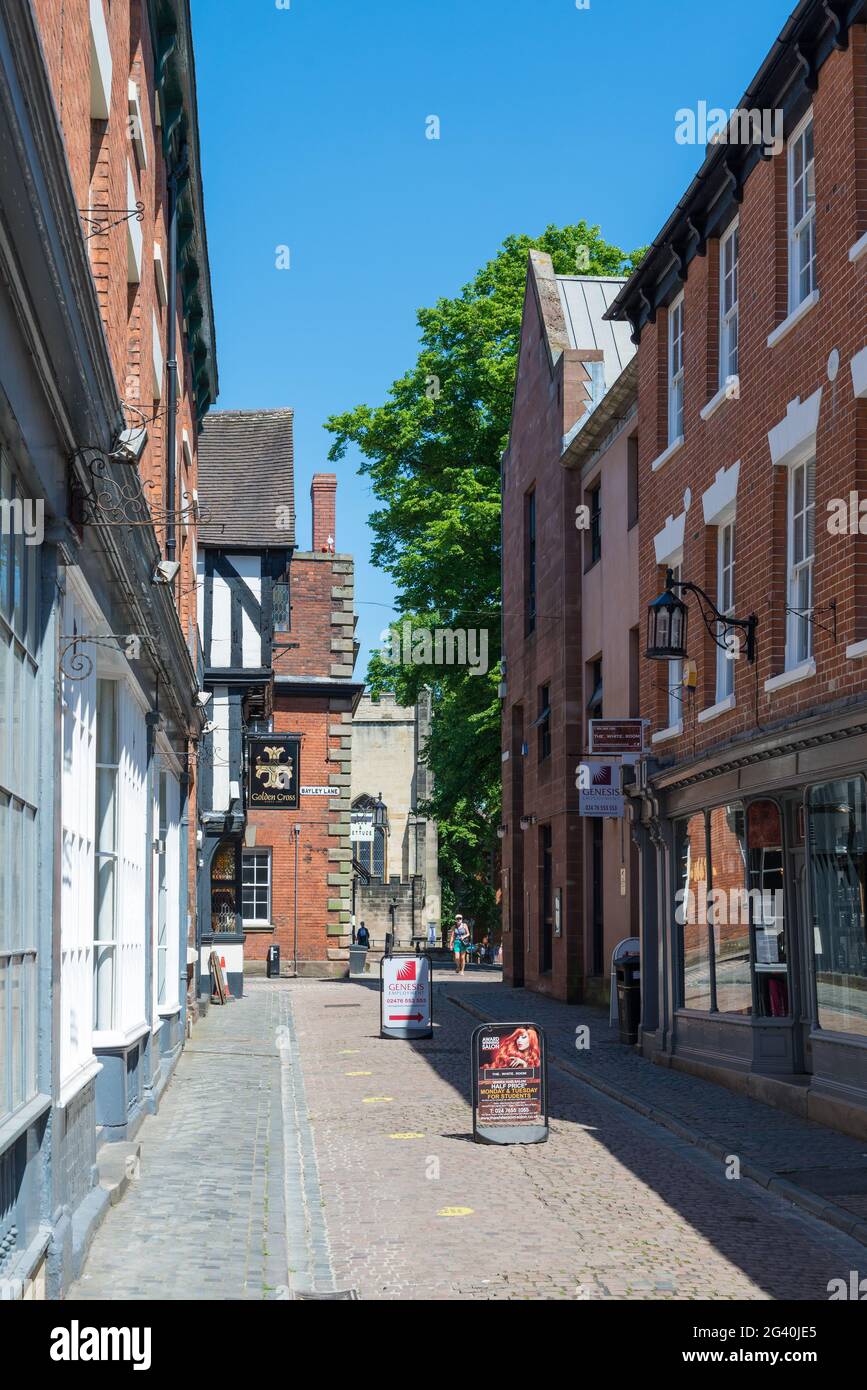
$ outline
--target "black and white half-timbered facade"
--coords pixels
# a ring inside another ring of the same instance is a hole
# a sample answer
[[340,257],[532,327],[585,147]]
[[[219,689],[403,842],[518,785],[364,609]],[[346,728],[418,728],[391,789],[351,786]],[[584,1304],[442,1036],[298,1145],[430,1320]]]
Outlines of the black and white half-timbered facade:
[[247,735],[267,733],[271,727],[274,682],[273,651],[289,628],[289,569],[295,541],[292,410],[226,411],[213,413],[201,437],[199,487],[202,511],[199,541],[197,587],[198,619],[202,642],[207,721],[199,753],[198,903],[200,983],[209,990],[209,954],[216,948],[233,995],[243,992],[242,880],[247,797],[246,786]]

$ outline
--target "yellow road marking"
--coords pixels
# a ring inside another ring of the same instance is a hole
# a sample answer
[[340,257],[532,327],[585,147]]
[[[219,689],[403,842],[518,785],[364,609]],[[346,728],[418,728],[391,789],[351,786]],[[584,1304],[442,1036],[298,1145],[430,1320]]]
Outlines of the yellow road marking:
[[372,1075],[372,1071],[349,1071],[344,1074],[349,1077],[364,1076],[368,1076]]
[[465,1216],[473,1214],[473,1209],[468,1207],[446,1207],[439,1210],[436,1214],[441,1217],[450,1217]]
[[339,1051],[338,1055],[357,1055],[360,1053],[360,1049],[343,1049]]
[[393,1100],[393,1097],[383,1096],[364,1097],[362,1103],[372,1103],[389,1102]]
[[424,1134],[420,1132],[398,1132],[389,1135],[388,1137],[393,1140],[411,1140],[425,1138]]

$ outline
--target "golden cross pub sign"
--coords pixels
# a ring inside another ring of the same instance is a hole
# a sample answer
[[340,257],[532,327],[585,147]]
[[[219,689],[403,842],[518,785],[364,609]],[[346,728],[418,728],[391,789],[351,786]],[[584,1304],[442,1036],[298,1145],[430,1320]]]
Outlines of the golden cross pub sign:
[[248,743],[249,782],[248,803],[249,807],[298,809],[299,803],[299,780],[300,740],[283,738],[268,735],[260,738],[249,738]]

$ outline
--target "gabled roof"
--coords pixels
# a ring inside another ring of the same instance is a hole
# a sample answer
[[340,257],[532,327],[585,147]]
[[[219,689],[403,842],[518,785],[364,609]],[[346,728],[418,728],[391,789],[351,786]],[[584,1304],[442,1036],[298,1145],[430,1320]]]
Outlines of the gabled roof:
[[198,488],[200,509],[204,519],[199,528],[199,543],[222,548],[290,548],[295,546],[295,523],[292,408],[265,411],[211,411],[206,417],[198,440]]

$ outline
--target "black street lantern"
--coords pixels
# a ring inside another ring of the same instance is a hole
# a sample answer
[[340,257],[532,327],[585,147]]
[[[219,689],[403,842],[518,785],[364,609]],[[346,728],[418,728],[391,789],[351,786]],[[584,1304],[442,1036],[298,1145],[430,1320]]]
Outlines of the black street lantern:
[[687,606],[667,584],[672,575],[669,569],[666,589],[648,607],[647,646],[645,657],[655,660],[684,660],[687,654],[686,641],[688,613]]
[[699,612],[709,634],[717,646],[735,656],[740,654],[740,641],[734,630],[739,628],[744,634],[744,653],[749,662],[755,661],[755,633],[758,622],[755,613],[744,619],[722,615],[707,594],[697,585],[690,581],[675,580],[670,567],[666,574],[665,591],[648,605],[647,647],[644,655],[649,659],[664,661],[679,661],[687,658],[687,606],[675,591],[694,593],[699,601]]

